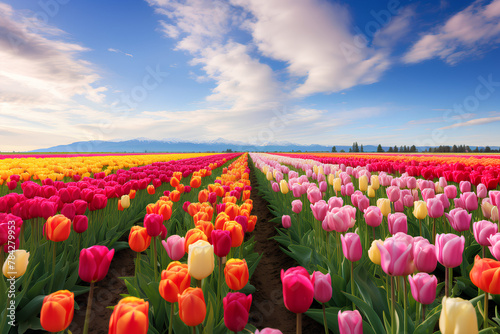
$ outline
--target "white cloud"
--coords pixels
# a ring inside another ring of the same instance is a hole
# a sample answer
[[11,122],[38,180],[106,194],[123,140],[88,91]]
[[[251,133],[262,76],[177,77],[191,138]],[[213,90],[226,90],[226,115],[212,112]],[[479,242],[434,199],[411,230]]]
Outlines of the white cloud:
[[479,125],[487,124],[500,121],[500,116],[495,116],[497,117],[488,117],[469,120],[470,121],[456,123],[452,125],[447,126],[440,128],[440,130],[451,129],[461,127],[465,127]]
[[122,54],[133,58],[133,55],[122,51],[118,49],[110,48],[108,48],[108,51],[111,52]]
[[484,1],[478,0],[463,10],[449,18],[445,24],[436,28],[434,32],[426,34],[420,38],[418,42],[414,44],[410,51],[404,56],[403,60],[407,63],[416,63],[437,57],[449,64],[455,64],[465,57],[477,54],[486,49],[490,48],[497,44],[500,40],[500,0],[494,0],[485,6]]

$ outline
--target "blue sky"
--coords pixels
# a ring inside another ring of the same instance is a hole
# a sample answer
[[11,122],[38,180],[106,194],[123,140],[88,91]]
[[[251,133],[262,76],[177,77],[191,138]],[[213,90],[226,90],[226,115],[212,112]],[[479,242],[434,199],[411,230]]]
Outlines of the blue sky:
[[144,137],[152,139],[214,140],[218,138],[260,145],[280,141],[308,144],[349,145],[354,141],[365,144],[434,146],[455,144],[496,145],[500,144],[500,68],[498,64],[500,35],[500,1],[430,1],[222,0],[79,1],[75,0],[0,0],[0,151],[19,151],[89,140],[118,140]]

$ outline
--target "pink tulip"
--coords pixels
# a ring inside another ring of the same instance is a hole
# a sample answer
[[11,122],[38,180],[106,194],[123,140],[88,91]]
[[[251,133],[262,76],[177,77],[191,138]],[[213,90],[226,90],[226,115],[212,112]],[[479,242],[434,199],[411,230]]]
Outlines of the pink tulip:
[[343,199],[340,197],[334,197],[336,196],[329,198],[328,203],[328,210],[331,210],[336,207],[339,208],[341,208],[343,205]]
[[76,214],[76,206],[72,203],[65,203],[62,208],[61,213],[63,215],[71,220],[73,220]]
[[457,197],[457,190],[456,186],[452,185],[451,185],[444,187],[444,193],[448,199],[453,199]]
[[500,261],[500,233],[496,233],[496,234],[490,236],[488,239],[489,245],[490,243],[489,249],[492,255],[499,261]]
[[343,252],[345,257],[351,262],[355,262],[360,260],[362,256],[362,247],[359,235],[355,233],[346,233],[345,235],[341,235],[341,239]]
[[434,275],[430,275],[427,273],[419,273],[412,276],[408,276],[409,281],[413,298],[418,302],[422,304],[427,305],[433,303],[436,297],[437,283],[437,279]]
[[361,315],[356,309],[355,311],[339,311],[338,315],[338,319],[339,329],[340,334],[363,334],[363,323]]
[[380,209],[376,206],[370,206],[364,210],[364,218],[367,225],[375,227],[380,225],[383,219],[383,216]]
[[391,186],[386,189],[386,191],[388,199],[392,202],[396,202],[400,197],[400,191],[399,187],[395,186]]
[[352,204],[356,207],[358,206],[358,200],[360,196],[363,196],[363,193],[361,191],[357,190],[351,195],[351,200]]
[[324,226],[326,221],[327,229],[323,228],[330,231],[334,230],[341,233],[345,232],[349,229],[350,223],[350,219],[349,213],[341,208],[335,208],[326,214],[325,218],[323,222],[322,226]]
[[460,191],[461,193],[470,192],[471,190],[471,183],[468,181],[460,181],[459,185]]
[[500,191],[490,191],[489,194],[490,199],[493,206],[500,206]]
[[445,194],[440,194],[436,195],[436,198],[440,200],[443,205],[444,210],[446,210],[450,207],[450,203],[448,198],[447,198]]
[[255,334],[283,334],[280,330],[267,327],[259,331],[260,330],[256,330]]
[[445,177],[440,177],[438,183],[440,187],[444,189],[447,185],[447,182]]
[[414,203],[414,199],[412,195],[408,194],[409,195],[404,195],[403,200],[403,205],[406,207],[413,207]]
[[370,206],[370,202],[368,198],[364,195],[360,196],[358,198],[357,208],[362,212],[364,212],[364,210]]
[[393,235],[399,232],[402,232],[406,234],[408,230],[407,217],[404,213],[398,213],[400,212],[393,214],[389,213],[388,216],[388,226],[389,232]]
[[292,207],[292,211],[297,214],[298,214],[302,211],[303,205],[303,204],[301,200],[295,200],[291,202]]
[[455,208],[460,208],[465,209],[465,205],[462,198],[454,198],[454,204]]
[[144,220],[144,226],[146,229],[148,235],[152,237],[156,237],[161,234],[161,226],[165,226],[163,224],[163,216],[158,214],[146,214]]
[[447,268],[453,268],[459,266],[462,262],[463,251],[464,251],[465,240],[464,236],[459,237],[454,234],[436,234],[436,253],[439,264],[440,263]]
[[435,193],[434,189],[426,188],[421,191],[423,200],[426,202],[431,198],[435,198]]
[[409,177],[407,180],[407,188],[412,189],[413,189],[417,188],[417,184],[416,179],[415,177]]
[[301,196],[301,186],[298,184],[293,184],[290,188],[294,197],[297,198]]
[[291,227],[291,217],[288,215],[283,215],[282,218],[282,226],[287,229]]
[[473,223],[473,230],[474,236],[479,245],[484,246],[490,246],[490,242],[488,240],[489,237],[497,233],[498,232],[498,228],[497,224],[484,220],[476,222]]
[[[353,183],[349,183],[344,186],[343,184],[341,187],[341,195],[344,196],[351,196],[354,192],[354,187]],[[342,194],[342,189],[344,189],[344,191]]]
[[307,197],[309,201],[313,204],[314,204],[319,201],[322,200],[322,194],[320,190],[316,187],[310,187],[307,191]]
[[384,272],[389,275],[394,276],[403,276],[407,269],[412,259],[412,248],[413,244],[409,243],[404,240],[393,237],[389,237],[384,241],[383,245],[377,243],[381,256],[381,265]]
[[463,201],[465,209],[470,212],[474,211],[478,209],[478,199],[475,193],[471,192],[465,192],[460,195],[460,199]]
[[327,190],[327,183],[325,181],[321,181],[320,183],[319,181],[319,190],[323,193],[325,193]]
[[174,261],[178,261],[184,256],[185,252],[185,238],[178,235],[170,235],[172,236],[168,237],[166,241],[162,239],[162,244],[167,252],[168,255],[170,259]]
[[328,211],[328,205],[325,200],[320,200],[311,205],[310,203],[310,207],[314,217],[316,220],[323,221]]
[[477,197],[482,199],[487,197],[487,188],[484,184],[480,183],[477,187],[476,189]]
[[348,205],[344,205],[341,209],[342,210],[348,215],[349,219],[349,228],[352,228],[354,225],[356,221],[356,208],[352,206]]
[[113,249],[110,251],[106,246],[96,245],[86,249],[82,249],[80,253],[79,264],[79,275],[82,280],[89,283],[94,282],[100,281],[107,275],[111,261],[114,255],[115,250]]
[[470,214],[464,209],[460,208],[456,208],[451,210],[449,214],[445,212],[445,215],[448,221],[454,230],[458,232],[466,231],[470,229],[470,224],[472,216],[472,214]]
[[331,278],[330,274],[323,274],[319,271],[315,271],[312,276],[312,281],[314,288],[314,297],[317,301],[321,303],[325,303],[329,301],[332,297],[332,287]]
[[437,257],[435,247],[434,245],[430,244],[428,240],[420,236],[413,239],[414,240],[413,249],[413,253],[414,263],[417,270],[421,272],[425,272],[429,273],[433,272],[436,268],[437,264]]
[[394,202],[394,211],[397,212],[402,212],[400,213],[404,212],[404,207],[403,198],[400,198],[398,201]]
[[444,208],[443,204],[440,199],[436,198],[429,198],[426,202],[427,206],[428,214],[430,218],[437,218],[441,217],[444,213]]
[[238,292],[233,293],[229,292],[223,299],[224,319],[224,323],[227,328],[233,332],[238,332],[243,330],[247,324],[251,305],[252,301],[252,295],[245,296],[245,294]]
[[283,286],[283,290],[284,304],[288,310],[294,313],[305,313],[312,304],[314,296],[314,287],[311,279],[306,269],[299,266],[290,268],[285,272],[282,268],[281,273],[281,279]]
[[273,181],[271,181],[271,186],[273,191],[276,192],[280,192],[280,189],[279,184]]
[[85,232],[88,228],[88,217],[84,215],[76,215],[73,219],[73,230],[77,233],[81,233]]

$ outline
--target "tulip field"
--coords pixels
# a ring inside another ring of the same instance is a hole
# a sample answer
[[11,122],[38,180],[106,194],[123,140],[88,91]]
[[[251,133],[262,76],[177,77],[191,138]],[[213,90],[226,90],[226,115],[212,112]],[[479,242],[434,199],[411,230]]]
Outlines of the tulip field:
[[[94,315],[98,292],[109,277],[109,269],[114,261],[129,262],[134,271],[118,279],[126,290],[117,297],[117,303],[103,305],[112,310],[104,325],[109,334],[294,333],[420,333],[464,334],[500,333],[500,221],[500,155],[463,155],[336,153],[186,153],[162,154],[0,155],[0,257],[3,275],[0,285],[0,329],[3,334],[40,333],[102,333]],[[257,317],[265,300],[273,300],[283,311],[263,324]],[[267,260],[262,248],[274,249],[287,266]],[[255,238],[265,226],[272,226],[273,236]],[[273,218],[263,219],[264,212],[255,210],[256,199]],[[74,321],[77,312],[85,318],[79,326]],[[254,279],[257,273],[266,278],[264,283]],[[292,322],[286,329],[275,324]],[[265,290],[264,301],[255,298]],[[275,283],[279,297],[271,293]]]

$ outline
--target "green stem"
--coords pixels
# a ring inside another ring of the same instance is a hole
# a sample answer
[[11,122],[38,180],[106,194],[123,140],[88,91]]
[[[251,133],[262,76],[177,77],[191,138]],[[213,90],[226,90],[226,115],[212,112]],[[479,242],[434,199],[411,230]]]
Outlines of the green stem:
[[202,286],[202,280],[196,280],[197,286],[199,288],[203,287]]
[[449,272],[449,287],[450,291],[449,293],[450,297],[452,295],[453,281],[453,268],[448,268]]
[[416,308],[415,324],[415,328],[419,326],[418,325],[420,321],[420,315],[421,305],[422,307],[421,303],[417,303]]
[[[354,289],[355,288],[353,272],[354,270],[354,262],[351,261],[350,275],[351,283],[351,293],[354,297],[355,294]],[[354,311],[355,309],[355,305],[353,300],[352,305]]]
[[154,262],[153,261],[154,273],[154,279],[156,282],[157,278],[157,270],[158,272],[157,265],[157,252],[156,241],[157,237],[153,237],[153,250],[154,254],[153,258]]
[[84,325],[83,334],[88,334],[89,324],[91,312],[93,297],[94,286],[94,282],[91,282],[88,299],[87,307],[86,311],[86,315]]
[[395,296],[394,281],[394,277],[392,276],[390,276],[391,284],[391,317],[392,323],[391,328],[392,334],[396,334],[396,322],[395,303]]
[[448,277],[449,273],[448,268],[445,267],[445,296],[448,297],[449,297],[449,281]]
[[301,313],[297,313],[296,320],[296,334],[302,334],[302,315]]
[[169,322],[169,327],[168,334],[172,334],[173,324],[174,311],[175,303],[171,303],[170,315]]
[[426,321],[425,320],[425,306],[426,305],[422,304],[422,322]]
[[217,305],[219,305],[221,288],[222,276],[222,262],[220,257],[217,257],[218,261],[218,274],[217,291],[217,297],[216,302],[217,300]]
[[405,276],[403,277],[404,291],[404,333],[408,333],[407,328],[407,303],[408,305],[407,298],[407,281],[406,283],[407,277]]
[[433,221],[433,225],[432,240],[432,244],[435,244],[436,228],[436,218],[434,218]]
[[49,287],[49,294],[50,292],[51,294],[54,281],[55,272],[56,268],[56,257],[57,247],[57,243],[54,242],[53,244],[52,261],[53,264],[52,269],[52,275]]
[[420,236],[422,236],[422,226],[421,219],[419,219],[419,228]]
[[488,312],[489,294],[489,293],[485,291],[484,306],[484,329],[488,328],[488,318],[489,320]]
[[328,328],[327,320],[326,315],[325,303],[322,304],[323,314],[323,318],[324,324],[325,334],[328,334],[329,333]]

